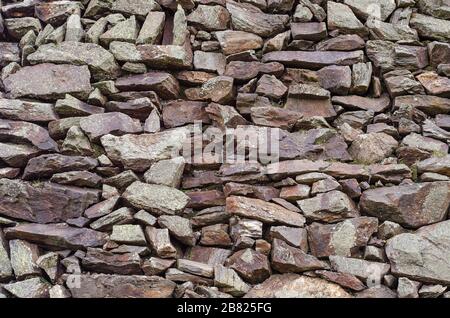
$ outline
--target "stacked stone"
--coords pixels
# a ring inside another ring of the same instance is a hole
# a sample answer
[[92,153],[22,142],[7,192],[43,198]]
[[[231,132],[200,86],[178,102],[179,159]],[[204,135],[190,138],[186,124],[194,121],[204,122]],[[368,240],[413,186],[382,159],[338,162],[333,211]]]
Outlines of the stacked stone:
[[[450,154],[450,2],[441,0],[141,0],[19,1],[4,0],[0,9],[0,297],[176,297],[180,298],[253,297],[401,297],[450,297]],[[268,132],[278,135],[278,161],[268,162],[263,158],[233,162],[221,160],[221,156],[192,156],[183,151],[189,144],[206,149],[212,131],[239,138],[239,128],[253,128],[258,136]]]

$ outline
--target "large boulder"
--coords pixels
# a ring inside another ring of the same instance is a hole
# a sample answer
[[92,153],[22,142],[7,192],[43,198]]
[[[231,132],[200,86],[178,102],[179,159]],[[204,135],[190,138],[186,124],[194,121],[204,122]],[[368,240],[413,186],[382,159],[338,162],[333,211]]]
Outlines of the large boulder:
[[381,220],[386,220],[398,223],[407,227],[416,228],[445,220],[450,204],[450,182],[431,182],[429,183],[420,183],[390,187],[384,187],[365,191],[360,198],[360,204],[361,212],[377,217]]
[[38,183],[31,183],[18,180],[0,179],[0,215],[3,215],[23,220],[39,223],[48,223],[65,221],[71,218],[80,217],[87,208],[91,205],[98,202],[100,191],[86,188],[79,188],[70,186],[66,186],[48,182]]
[[417,232],[400,234],[395,236],[388,241],[386,247],[386,253],[391,265],[391,270],[394,275],[408,278],[426,283],[450,285],[450,220],[420,228]]
[[94,79],[99,80],[114,79],[120,75],[120,68],[111,53],[99,45],[99,44],[70,41],[57,44],[48,44],[40,46],[37,51],[27,56],[28,61],[32,64],[50,63],[61,64],[86,65],[88,66]]
[[64,64],[61,65],[46,63],[24,67],[7,77],[3,82],[6,91],[11,98],[18,98],[23,97],[50,100],[62,99],[67,93],[82,98],[86,98],[91,91],[90,74],[87,65],[79,66]]

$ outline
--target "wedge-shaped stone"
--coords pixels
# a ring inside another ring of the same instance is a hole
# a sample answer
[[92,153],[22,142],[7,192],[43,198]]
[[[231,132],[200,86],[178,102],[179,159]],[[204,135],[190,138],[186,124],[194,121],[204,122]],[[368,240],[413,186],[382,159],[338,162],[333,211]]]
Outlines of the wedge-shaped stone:
[[193,54],[189,46],[173,45],[161,45],[143,44],[136,47],[137,53],[138,51],[140,57],[140,61],[152,68],[161,69],[188,69],[192,67]]
[[318,223],[312,223],[308,228],[309,240],[309,244],[312,254],[319,258],[334,255],[339,255],[349,257],[354,257],[358,256],[359,248],[364,247],[367,243],[373,233],[377,231],[378,227],[378,221],[376,218],[368,217],[358,217],[341,222],[334,225],[325,225]]
[[450,113],[450,99],[435,96],[419,95],[409,95],[405,96],[400,96],[395,98],[394,103],[394,110],[403,107],[412,107],[422,111],[429,115],[433,116],[439,114],[443,114]]
[[346,34],[355,34],[363,36],[368,34],[367,30],[357,17],[356,17],[351,9],[347,5],[331,1],[327,1],[327,24],[329,30],[339,30],[339,33]]
[[326,66],[333,65],[350,65],[364,62],[364,52],[359,50],[357,51],[352,51],[348,52],[340,51],[282,51],[270,52],[263,55],[262,62],[279,62],[285,65],[298,68],[319,69]]
[[279,272],[284,273],[293,272],[298,273],[312,270],[323,269],[327,267],[326,263],[319,260],[314,256],[306,253],[300,249],[291,246],[282,240],[278,239],[274,239],[272,245],[271,260],[271,264],[273,268]]
[[49,135],[47,130],[36,124],[26,122],[22,121],[18,121],[6,120],[0,119],[0,141],[19,143],[30,144],[39,149],[45,151],[58,151],[58,147],[56,143]]
[[90,79],[90,73],[87,66],[63,65],[59,65],[47,63],[37,65],[24,67],[13,74],[9,75],[3,82],[6,91],[11,98],[25,97],[49,100],[54,100],[63,98],[67,93],[82,98],[86,98],[91,90]]
[[239,3],[232,1],[227,1],[226,7],[231,15],[232,25],[234,30],[244,31],[256,34],[260,36],[267,37],[274,35],[283,31],[289,19],[288,15],[267,14],[253,5],[245,3]]
[[151,72],[143,74],[135,75],[126,77],[122,77],[116,80],[115,85],[119,90],[124,91],[155,91],[161,98],[168,99],[174,99],[178,97],[180,92],[180,88],[177,80],[171,74],[163,72]]
[[120,75],[120,68],[111,53],[99,45],[92,43],[87,43],[71,41],[58,44],[50,44],[42,45],[37,49],[35,53],[28,55],[27,59],[32,64],[50,63],[61,64],[87,65],[94,79],[101,80],[114,79]]
[[351,274],[357,277],[362,280],[368,284],[373,283],[380,283],[384,276],[388,273],[390,269],[390,265],[384,263],[368,261],[360,259],[343,257],[344,256],[331,255],[329,258],[333,269],[338,272]]
[[80,285],[69,287],[74,298],[171,298],[176,286],[175,282],[156,276],[148,276],[134,275],[130,276],[124,275],[90,274],[83,274],[78,277]]
[[14,276],[12,267],[11,262],[9,258],[8,248],[8,244],[4,237],[3,232],[4,231],[0,230],[0,281],[7,281],[12,278]]
[[450,41],[450,21],[442,19],[438,19],[433,17],[417,13],[413,13],[410,22],[411,27],[417,30],[420,36],[426,38],[441,41]]
[[54,112],[53,105],[49,103],[42,103],[22,100],[8,99],[0,99],[0,116],[3,118],[12,120],[32,122],[45,123],[58,119],[58,115]]
[[49,291],[52,285],[44,279],[40,277],[36,277],[21,281],[8,284],[3,286],[3,288],[13,295],[18,298],[49,298]]
[[305,221],[304,217],[300,214],[286,209],[276,204],[257,199],[248,198],[239,196],[231,196],[226,199],[226,212],[247,218],[259,220],[265,223],[272,224],[280,224],[300,227],[304,225]]
[[188,130],[183,127],[172,130],[168,130],[160,133],[149,134],[133,135],[129,134],[121,136],[105,135],[100,140],[109,158],[114,162],[122,164],[127,169],[142,172],[148,169],[152,163],[162,160],[177,156],[182,148],[183,144],[188,139]]
[[349,298],[353,297],[338,285],[327,281],[323,279],[299,275],[290,273],[291,274],[273,275],[261,284],[254,286],[245,296],[245,298]]
[[356,15],[362,19],[366,20],[369,16],[373,16],[379,20],[384,21],[387,19],[396,8],[396,0],[375,0],[377,1],[369,0],[344,0],[344,3],[350,7],[354,11]]
[[98,248],[88,248],[85,257],[82,258],[82,266],[89,271],[109,274],[138,275],[142,273],[140,265],[141,265],[141,259],[137,253],[132,253],[116,254],[109,252],[103,250]]
[[419,173],[424,173],[429,172],[436,173],[448,176],[450,176],[450,155],[445,155],[447,156],[439,157],[434,157],[427,159],[424,160],[417,163],[417,169]]
[[122,196],[129,203],[136,208],[149,211],[159,215],[164,214],[175,214],[183,211],[189,201],[189,197],[179,190],[167,186],[161,185],[148,184],[137,181],[128,187]]
[[39,257],[39,248],[37,245],[29,243],[25,241],[19,240],[9,240],[9,246],[11,258],[11,264],[13,268],[15,277],[20,280],[30,276],[40,275],[41,271],[36,262]]
[[398,223],[407,227],[416,228],[445,220],[450,203],[450,182],[431,182],[380,188],[367,190],[362,195],[360,199],[360,208],[363,213],[377,217],[381,220],[386,220]]
[[99,191],[90,189],[81,188],[66,186],[45,182],[40,184],[24,182],[19,180],[0,179],[0,214],[15,218],[38,223],[45,223],[65,221],[68,219],[81,216],[85,209],[99,200]]
[[22,224],[5,230],[5,235],[7,239],[21,239],[41,245],[51,247],[72,249],[70,250],[84,249],[88,247],[96,247],[101,246],[106,243],[108,235],[104,233],[85,228],[78,228],[69,226],[64,223],[58,223],[56,224]]
[[336,190],[325,193],[319,194],[312,198],[296,201],[306,218],[315,221],[319,221],[331,223],[353,217],[358,217],[359,213],[355,203],[344,193]]
[[172,245],[168,229],[159,229],[148,225],[145,229],[145,234],[147,239],[149,243],[156,255],[162,258],[174,258],[177,256],[177,252],[176,248]]
[[219,264],[215,266],[214,271],[214,285],[222,291],[230,294],[234,296],[242,296],[248,292],[250,288],[250,286],[244,282],[234,270],[230,268],[225,267]]
[[35,178],[42,177],[49,177],[56,173],[66,172],[76,170],[90,170],[95,168],[98,164],[97,160],[93,158],[88,157],[76,156],[70,156],[58,154],[47,154],[31,159],[28,163],[24,171],[23,179],[28,180]]
[[395,236],[388,241],[386,247],[386,253],[391,265],[391,270],[394,275],[407,277],[411,279],[426,283],[441,284],[448,285],[450,282],[450,220],[420,228],[417,232],[400,234]]
[[162,227],[168,229],[170,234],[179,241],[184,244],[190,246],[195,246],[196,240],[191,224],[189,219],[174,215],[163,215],[158,218],[158,224]]
[[230,19],[230,13],[223,7],[219,5],[204,5],[200,4],[194,11],[187,16],[187,21],[194,26],[201,30],[211,31],[226,30]]
[[80,120],[80,127],[93,142],[98,141],[103,136],[108,134],[117,135],[122,135],[130,133],[138,133],[142,132],[142,127],[138,119],[133,119],[127,115],[119,112],[108,112],[110,113],[95,114],[85,117]]
[[229,30],[216,32],[216,37],[220,44],[223,54],[228,55],[233,54],[249,50],[253,50],[261,48],[263,44],[263,39],[259,36],[255,34],[249,32]]

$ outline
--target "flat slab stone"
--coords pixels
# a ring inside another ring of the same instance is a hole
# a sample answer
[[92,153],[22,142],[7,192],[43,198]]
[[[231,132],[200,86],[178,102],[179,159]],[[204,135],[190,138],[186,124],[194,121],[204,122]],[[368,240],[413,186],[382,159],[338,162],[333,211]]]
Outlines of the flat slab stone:
[[78,228],[69,226],[64,223],[58,223],[56,224],[22,224],[5,230],[5,235],[6,239],[20,239],[46,246],[60,248],[65,248],[73,250],[84,249],[88,247],[96,247],[101,246],[106,243],[108,235],[104,233],[85,228]]
[[45,223],[65,221],[68,219],[78,217],[82,215],[85,209],[99,200],[100,191],[91,189],[66,186],[53,183],[45,182],[39,184],[26,182],[20,180],[0,179],[0,215],[3,215],[23,220],[40,223]]
[[3,82],[5,89],[9,97],[14,98],[26,97],[47,100],[54,100],[62,98],[68,93],[81,98],[86,98],[91,91],[90,74],[88,67],[85,65],[81,66],[69,65],[65,64],[61,65],[46,63],[37,65],[24,67],[7,77]]
[[172,295],[176,286],[175,282],[156,276],[146,276],[134,275],[130,276],[120,275],[94,274],[83,274],[79,276],[80,287],[69,287],[73,297],[76,298],[170,298]]
[[314,70],[331,65],[351,65],[364,62],[364,52],[359,50],[357,51],[346,52],[340,51],[277,51],[264,54],[262,58],[262,62],[278,62],[290,67],[314,69]]

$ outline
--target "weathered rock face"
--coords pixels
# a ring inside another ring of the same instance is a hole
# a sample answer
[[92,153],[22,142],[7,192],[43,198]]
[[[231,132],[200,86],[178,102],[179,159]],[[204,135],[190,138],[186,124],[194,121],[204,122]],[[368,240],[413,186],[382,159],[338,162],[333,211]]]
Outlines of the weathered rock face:
[[2,0],[0,28],[0,298],[24,297],[77,298],[161,297],[192,298],[269,297],[448,298],[449,275],[450,143],[450,0],[178,0],[90,0],[76,1]]
[[450,203],[449,189],[450,183],[446,182],[433,182],[431,183],[404,185],[367,190],[361,195],[360,206],[362,212],[377,217],[382,220],[387,220],[399,223],[405,226],[415,228],[425,225],[438,222],[445,220]]
[[159,133],[135,135],[127,134],[122,136],[104,135],[100,140],[109,158],[114,162],[120,163],[128,169],[139,171],[143,171],[150,167],[151,164],[157,161],[170,158],[178,154],[182,148],[183,144],[187,138],[188,129],[183,128]]
[[147,210],[157,214],[174,214],[183,211],[189,201],[189,197],[179,190],[163,185],[157,185],[147,184],[137,181],[128,187],[123,194],[123,198],[133,206],[139,209]]
[[319,278],[315,278],[294,274],[285,274],[281,275],[274,275],[263,283],[255,286],[244,296],[247,298],[349,298],[352,296],[338,285]]
[[82,215],[85,209],[99,200],[99,191],[95,190],[60,185],[53,183],[45,182],[41,184],[34,185],[34,184],[17,180],[0,179],[0,201],[1,203],[0,214],[11,217],[38,223],[50,223],[64,221],[68,219],[78,217]]
[[449,284],[450,278],[449,259],[449,233],[450,221],[443,222],[423,227],[413,234],[411,233],[400,234],[388,240],[386,247],[386,253],[391,265],[391,269],[394,274],[399,276],[406,277],[426,283]]
[[104,80],[116,78],[120,73],[119,66],[115,60],[113,55],[98,44],[90,43],[72,42],[63,42],[57,45],[49,44],[40,46],[36,52],[31,54],[27,57],[28,61],[32,64],[48,63],[63,64],[88,65],[89,68],[93,77],[98,80]]
[[58,65],[54,64],[45,63],[32,66],[24,67],[6,78],[3,82],[6,91],[11,98],[34,98],[48,100],[55,100],[64,97],[65,94],[72,94],[86,99],[91,89],[90,80],[90,73],[87,66]]
[[84,248],[101,246],[106,242],[107,234],[84,228],[79,228],[71,227],[64,223],[60,223],[58,224],[25,224],[10,228],[5,231],[5,235],[7,239],[20,239],[46,246],[60,248],[65,248],[75,250]]
[[304,217],[298,213],[293,212],[275,204],[267,202],[262,200],[236,196],[227,198],[226,205],[226,211],[229,213],[248,218],[259,220],[266,223],[277,223],[301,227],[305,222]]
[[341,222],[334,225],[323,225],[319,223],[313,223],[308,227],[309,243],[312,254],[318,257],[325,257],[331,255],[339,255],[348,257],[357,256],[360,248],[366,245],[373,233],[377,231],[378,225],[378,221],[376,218],[368,217],[358,217]]
[[74,298],[170,298],[172,295],[176,286],[174,282],[160,277],[150,276],[140,276],[134,275],[130,276],[120,275],[90,274],[92,275],[80,275],[80,287],[69,288]]

